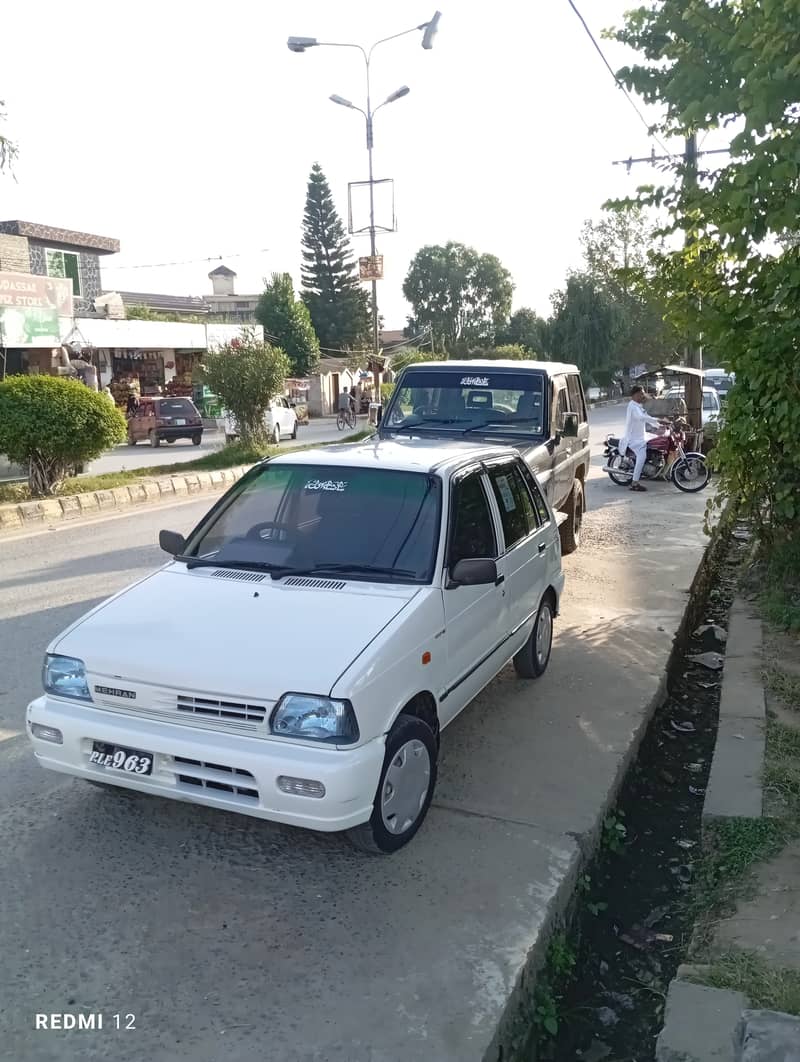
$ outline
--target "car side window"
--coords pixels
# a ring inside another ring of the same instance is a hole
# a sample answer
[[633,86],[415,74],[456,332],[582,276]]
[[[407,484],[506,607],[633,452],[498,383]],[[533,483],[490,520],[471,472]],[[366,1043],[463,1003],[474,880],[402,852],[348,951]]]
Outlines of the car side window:
[[548,509],[540,488],[531,470],[524,462],[520,462],[519,468],[530,493],[538,520],[540,526],[548,524],[550,517]]
[[578,414],[581,422],[586,422],[588,418],[582,389],[581,385],[580,378],[577,374],[570,374],[567,378],[568,391],[571,410]]
[[490,469],[489,475],[499,510],[504,533],[506,551],[510,550],[538,527],[538,523],[532,500],[517,464],[504,464]]
[[453,512],[451,518],[451,532],[449,552],[449,564],[451,569],[459,560],[481,558],[496,558],[498,554],[494,525],[482,481],[482,472],[476,471],[456,483],[453,493]]
[[555,402],[553,407],[554,411],[552,429],[554,434],[562,429],[564,421],[562,416],[569,411],[567,386],[564,376],[554,377]]

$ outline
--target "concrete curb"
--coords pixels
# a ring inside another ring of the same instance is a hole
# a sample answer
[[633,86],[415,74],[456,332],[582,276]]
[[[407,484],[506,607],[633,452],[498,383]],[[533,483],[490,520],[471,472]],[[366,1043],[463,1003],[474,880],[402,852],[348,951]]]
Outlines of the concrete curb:
[[222,492],[243,476],[252,466],[248,465],[214,471],[187,471],[186,475],[170,474],[158,477],[143,478],[124,486],[54,498],[0,505],[0,539],[4,533],[32,529],[40,529],[71,520],[122,510],[140,505],[162,502],[166,503],[195,494]]
[[728,637],[722,683],[718,729],[710,776],[703,809],[703,820],[728,817],[761,818],[763,814],[763,795],[761,778],[765,754],[765,733],[766,713],[765,694],[761,677],[763,642],[762,623],[744,599],[736,597],[731,607]]

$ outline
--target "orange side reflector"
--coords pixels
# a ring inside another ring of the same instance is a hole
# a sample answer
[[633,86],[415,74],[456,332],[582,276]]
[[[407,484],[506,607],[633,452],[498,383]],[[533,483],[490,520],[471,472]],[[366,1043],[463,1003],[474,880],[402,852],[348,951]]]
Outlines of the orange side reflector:
[[425,665],[429,664],[432,658],[430,651],[425,651],[422,656],[422,664]]

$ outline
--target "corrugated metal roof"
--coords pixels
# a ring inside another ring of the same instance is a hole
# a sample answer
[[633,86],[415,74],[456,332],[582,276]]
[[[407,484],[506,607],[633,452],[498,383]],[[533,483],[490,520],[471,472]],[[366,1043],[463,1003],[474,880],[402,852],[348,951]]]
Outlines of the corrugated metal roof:
[[[177,296],[153,293],[118,291],[125,306],[143,306],[155,310],[201,314],[206,314],[210,311],[203,298],[198,296]],[[111,292],[104,292],[105,295]]]

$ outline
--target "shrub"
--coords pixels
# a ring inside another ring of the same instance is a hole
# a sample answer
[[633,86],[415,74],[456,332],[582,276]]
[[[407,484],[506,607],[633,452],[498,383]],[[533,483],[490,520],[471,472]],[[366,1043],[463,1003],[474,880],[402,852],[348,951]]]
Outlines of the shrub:
[[224,406],[237,422],[242,442],[248,446],[263,446],[267,443],[264,419],[271,399],[283,391],[284,382],[289,372],[289,360],[283,350],[256,339],[252,330],[243,330],[242,339],[236,339],[205,355],[204,362],[206,383],[221,400]]
[[33,497],[52,495],[74,467],[99,456],[115,444],[124,441],[126,434],[126,420],[105,394],[94,392],[77,380],[42,375],[9,377],[0,383],[0,453],[5,453],[11,461],[29,467],[29,490]]
[[395,386],[394,383],[386,382],[381,384],[381,395],[380,395],[382,403],[387,403],[391,397]]

